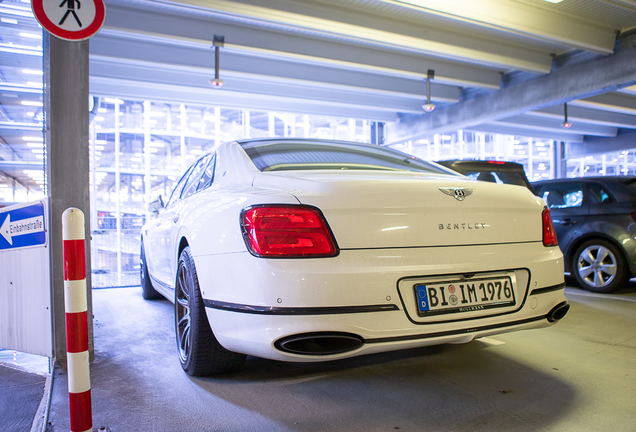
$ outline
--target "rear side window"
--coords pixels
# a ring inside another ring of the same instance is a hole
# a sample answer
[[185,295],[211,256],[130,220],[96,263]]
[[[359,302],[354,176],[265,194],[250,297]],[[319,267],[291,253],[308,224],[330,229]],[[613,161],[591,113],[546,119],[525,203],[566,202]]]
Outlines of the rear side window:
[[547,184],[541,187],[541,196],[547,204],[549,208],[563,208],[578,207],[582,205],[583,201],[583,191],[581,183],[569,183],[565,184]]
[[188,197],[197,191],[197,188],[199,184],[199,181],[210,159],[211,155],[206,155],[197,162],[192,170],[191,174],[185,186],[181,195],[182,199]]
[[450,174],[449,172],[435,165],[404,153],[380,146],[353,143],[329,142],[285,142],[267,141],[265,142],[248,142],[241,145],[257,168],[262,171],[303,170],[377,170],[410,171],[440,174]]
[[588,189],[591,203],[604,204],[610,204],[615,202],[615,201],[604,186],[596,183],[588,184]]
[[198,182],[197,192],[205,189],[209,187],[212,183],[214,179],[214,174],[216,158],[214,153],[210,158],[205,169],[204,170],[202,175]]
[[170,206],[178,200],[184,187],[192,169],[191,166],[184,174],[179,181],[173,191],[167,203],[166,204],[166,208]]

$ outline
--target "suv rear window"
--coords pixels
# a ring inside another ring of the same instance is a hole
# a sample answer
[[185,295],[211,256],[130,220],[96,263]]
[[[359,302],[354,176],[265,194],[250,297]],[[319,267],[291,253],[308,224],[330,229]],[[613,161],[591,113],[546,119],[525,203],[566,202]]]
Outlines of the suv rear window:
[[246,142],[240,144],[257,168],[261,171],[306,170],[389,170],[422,172],[440,174],[453,174],[448,171],[433,164],[394,150],[379,146],[353,143],[335,142],[283,142],[267,141],[265,142]]

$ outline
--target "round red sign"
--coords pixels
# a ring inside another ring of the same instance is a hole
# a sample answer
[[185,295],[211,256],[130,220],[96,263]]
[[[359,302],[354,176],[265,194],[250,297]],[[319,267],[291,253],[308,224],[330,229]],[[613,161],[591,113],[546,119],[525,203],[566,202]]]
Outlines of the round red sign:
[[74,41],[85,40],[96,34],[103,24],[105,19],[105,5],[104,0],[32,0],[32,8],[35,16],[39,23],[48,31],[59,38]]

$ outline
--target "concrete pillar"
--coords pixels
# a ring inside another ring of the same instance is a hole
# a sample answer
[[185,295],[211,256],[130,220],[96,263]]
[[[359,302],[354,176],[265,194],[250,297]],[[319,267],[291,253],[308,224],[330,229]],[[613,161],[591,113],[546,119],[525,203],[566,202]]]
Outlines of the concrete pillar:
[[554,141],[554,152],[555,174],[555,178],[567,178],[567,160],[565,156],[565,143],[561,141]]
[[[64,282],[62,228],[61,221],[62,213],[69,207],[79,208],[85,214],[86,226],[85,238],[90,240],[89,161],[89,113],[88,109],[89,89],[89,41],[72,42],[61,40],[44,32],[43,43],[44,58],[46,131],[45,138],[48,144],[48,154],[47,173],[50,202],[50,263],[51,271],[53,335],[54,358],[62,365],[66,365]],[[86,281],[88,289],[88,330],[90,359],[94,357],[91,283],[90,246],[86,246]]]

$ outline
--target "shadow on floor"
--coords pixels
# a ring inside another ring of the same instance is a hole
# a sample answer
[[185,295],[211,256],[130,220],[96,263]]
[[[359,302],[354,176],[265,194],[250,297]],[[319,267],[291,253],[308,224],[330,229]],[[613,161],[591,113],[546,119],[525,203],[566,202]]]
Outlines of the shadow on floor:
[[[376,431],[412,430],[423,431],[495,431],[500,430],[533,431],[550,425],[566,414],[577,395],[574,388],[552,371],[533,368],[507,357],[505,348],[478,341],[466,345],[430,347],[372,355],[325,363],[286,363],[249,357],[243,369],[236,374],[209,378],[192,378],[183,373],[178,362],[173,325],[173,305],[166,300],[142,301],[138,288],[94,291],[95,360],[91,367],[94,429],[107,428],[113,432],[142,430],[147,431]],[[57,369],[50,418],[53,431],[68,430],[68,407],[65,371]]]

